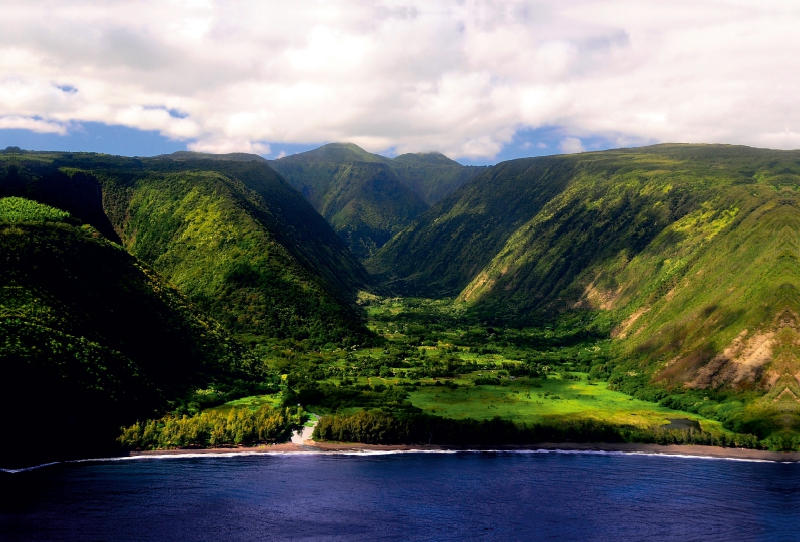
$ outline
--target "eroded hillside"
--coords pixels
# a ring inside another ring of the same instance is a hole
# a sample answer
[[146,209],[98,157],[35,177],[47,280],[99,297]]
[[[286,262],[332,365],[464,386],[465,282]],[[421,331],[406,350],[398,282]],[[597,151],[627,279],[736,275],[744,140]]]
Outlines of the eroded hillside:
[[800,365],[797,357],[800,274],[797,232],[800,227],[800,210],[797,193],[800,183],[800,153],[727,146],[660,145],[655,147],[506,162],[494,167],[417,219],[408,229],[385,246],[366,266],[387,286],[404,295],[449,296],[480,318],[521,324],[542,321],[573,310],[607,314],[616,324],[613,331],[617,352],[612,383],[627,391],[656,397],[682,389],[693,402],[700,390],[713,390],[719,397],[740,396],[740,404],[700,397],[721,418],[734,416],[745,429],[767,434],[777,430],[800,427]]

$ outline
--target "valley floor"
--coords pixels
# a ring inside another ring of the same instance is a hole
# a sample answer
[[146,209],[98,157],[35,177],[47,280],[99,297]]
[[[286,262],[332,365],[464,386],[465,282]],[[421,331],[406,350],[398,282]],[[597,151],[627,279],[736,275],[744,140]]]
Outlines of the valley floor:
[[[514,329],[488,325],[468,316],[451,300],[373,297],[364,301],[370,329],[387,340],[382,346],[338,348],[303,354],[293,351],[271,351],[278,372],[286,372],[288,381],[297,383],[298,395],[293,403],[302,403],[307,410],[321,415],[354,412],[362,408],[395,408],[403,401],[424,413],[454,419],[487,420],[498,417],[522,424],[545,424],[584,420],[643,428],[688,429],[679,424],[690,424],[692,428],[716,434],[727,433],[720,422],[689,411],[668,408],[653,402],[636,399],[609,386],[607,379],[611,372],[612,343],[601,329],[606,325],[593,314],[581,314],[541,327]],[[226,415],[233,409],[257,409],[266,404],[278,407],[284,399],[282,392],[241,398],[205,409]]]
[[[457,450],[462,448],[351,444],[331,444],[330,441],[396,442],[476,443],[493,448],[503,444],[561,440],[573,442],[627,442],[620,445],[561,444],[552,446],[566,449],[679,454],[749,459],[790,457],[760,453],[757,448],[792,449],[783,442],[760,442],[756,436],[736,434],[702,410],[716,401],[703,395],[686,402],[645,400],[623,393],[608,381],[615,363],[612,341],[608,337],[608,324],[601,313],[576,313],[537,327],[509,328],[477,321],[451,300],[371,297],[362,301],[368,315],[368,327],[383,339],[362,346],[309,348],[298,345],[276,344],[261,351],[273,377],[269,392],[203,404],[207,398],[219,397],[217,389],[198,390],[191,415],[208,417],[221,427],[261,409],[298,408],[297,415],[325,420],[315,437],[324,442],[310,443],[311,427],[307,427],[288,444],[237,449],[232,443],[249,443],[233,434],[223,440],[231,446],[210,452],[203,449],[211,442],[180,426],[195,423],[196,419],[169,418],[171,428],[160,441],[126,440],[128,448],[166,448],[196,444],[194,449],[151,453],[270,453],[387,450]],[[167,417],[152,427],[167,426]],[[748,446],[752,451],[736,451],[738,446]]]

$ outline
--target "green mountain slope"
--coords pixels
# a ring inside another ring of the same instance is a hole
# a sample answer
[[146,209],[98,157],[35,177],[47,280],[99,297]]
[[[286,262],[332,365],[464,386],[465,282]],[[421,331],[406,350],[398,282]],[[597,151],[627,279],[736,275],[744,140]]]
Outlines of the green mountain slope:
[[90,154],[29,153],[3,155],[0,170],[0,194],[31,197],[72,210],[69,198],[48,189],[48,183],[57,185],[67,177],[83,191],[93,191],[96,214],[74,213],[91,224],[99,212],[99,222],[110,225],[127,251],[149,264],[207,312],[240,337],[263,345],[273,339],[311,340],[314,344],[343,341],[360,341],[366,334],[354,302],[358,290],[370,286],[369,276],[319,214],[265,162],[195,159],[192,155],[147,159],[136,159]]
[[282,158],[271,163],[294,187],[298,189],[329,222],[356,255],[362,259],[367,258],[431,204],[450,193],[477,173],[481,168],[465,167],[439,154],[406,154],[393,159],[369,153],[353,144],[336,144],[327,145],[315,150]]
[[408,153],[396,157],[390,162],[390,166],[398,176],[403,184],[408,187],[431,207],[486,169],[482,166],[464,166],[438,153]]
[[[20,198],[0,198],[0,369],[5,387],[0,399],[5,417],[6,444],[0,451],[0,464],[7,466],[19,461],[30,464],[41,460],[107,452],[120,426],[154,414],[194,389],[205,389],[212,382],[234,378],[247,372],[242,348],[232,342],[220,326],[200,313],[187,299],[144,264],[104,238],[95,228],[81,223],[66,212]],[[54,445],[29,448],[29,444],[44,442]]]
[[368,261],[366,267],[390,287],[406,295],[453,296],[480,318],[521,323],[550,319],[566,311],[598,311],[618,324],[614,331],[617,353],[613,384],[627,391],[658,398],[680,391],[683,408],[707,409],[706,415],[734,421],[737,428],[765,435],[800,427],[800,392],[795,375],[800,374],[796,337],[800,310],[797,230],[800,222],[797,192],[800,187],[800,153],[727,146],[660,145],[655,147],[506,162],[493,168],[427,212]]
[[[365,265],[374,276],[399,294],[429,297],[456,296],[491,260],[517,228],[541,210],[544,205],[564,189],[574,168],[574,164],[556,159],[531,159],[506,162],[492,168],[415,220],[407,230],[390,242]],[[527,182],[520,179],[536,179]]]

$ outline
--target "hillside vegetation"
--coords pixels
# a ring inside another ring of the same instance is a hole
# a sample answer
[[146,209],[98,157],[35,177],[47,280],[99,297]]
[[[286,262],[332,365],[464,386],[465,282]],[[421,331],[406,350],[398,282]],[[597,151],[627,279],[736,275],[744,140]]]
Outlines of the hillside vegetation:
[[438,153],[403,154],[393,159],[369,153],[355,145],[334,143],[315,150],[286,157],[270,162],[294,187],[298,189],[329,222],[355,255],[362,259],[367,258],[432,204],[454,191],[484,168],[463,166]]
[[543,322],[565,312],[607,313],[615,343],[613,386],[657,401],[679,390],[683,398],[674,405],[697,410],[732,423],[736,430],[764,435],[800,429],[800,404],[798,342],[798,250],[800,153],[728,146],[662,145],[654,147],[512,161],[497,165],[423,215],[365,264],[388,287],[403,295],[456,296],[458,304],[477,317],[489,321],[521,324]]
[[[26,462],[108,451],[119,426],[170,407],[168,402],[214,383],[230,383],[254,371],[253,362],[222,328],[204,315],[146,265],[125,252],[123,248],[106,240],[93,226],[84,225],[64,211],[20,198],[1,198],[0,203],[0,367],[4,388],[0,397],[8,438],[0,451],[0,461],[5,466],[20,460]],[[19,449],[13,444],[38,442],[44,434],[56,448]]]
[[[182,153],[145,159],[71,153],[0,152],[0,366],[14,389],[2,398],[5,408],[25,411],[10,425],[23,438],[41,437],[47,416],[64,413],[53,429],[54,438],[72,444],[113,442],[112,428],[126,426],[119,441],[128,446],[154,447],[275,442],[306,421],[305,410],[322,415],[318,436],[377,442],[518,442],[554,438],[721,444],[776,449],[800,449],[800,199],[800,152],[703,145],[661,145],[652,147],[508,161],[489,168],[413,219],[366,262],[366,270],[310,202],[259,156]],[[420,194],[444,186],[422,166],[461,170],[439,155],[405,155],[389,160],[348,145],[329,145],[291,161],[307,181],[306,197],[317,205],[343,206],[327,218],[335,225],[354,227],[353,217],[381,217],[389,225],[409,200],[428,205]],[[413,192],[406,167],[419,173]]]
[[365,336],[362,319],[354,304],[357,292],[370,286],[370,278],[329,226],[299,194],[262,160],[209,160],[190,153],[151,159],[137,159],[89,154],[42,153],[0,154],[0,195],[22,196],[63,208],[123,245],[131,254],[144,261],[242,340],[259,345],[282,339],[323,344],[330,342],[360,342]]

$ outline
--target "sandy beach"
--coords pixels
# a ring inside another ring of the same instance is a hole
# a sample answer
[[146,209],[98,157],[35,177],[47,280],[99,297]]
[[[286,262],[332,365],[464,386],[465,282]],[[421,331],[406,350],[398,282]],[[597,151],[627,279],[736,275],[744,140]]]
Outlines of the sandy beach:
[[779,452],[741,448],[733,448],[699,445],[667,445],[636,443],[538,443],[527,445],[500,445],[493,447],[479,446],[475,447],[432,445],[416,445],[408,444],[388,445],[334,442],[317,442],[311,439],[317,417],[312,425],[303,427],[301,431],[295,431],[290,441],[286,443],[251,447],[245,446],[231,446],[212,448],[192,448],[161,450],[130,451],[130,456],[159,456],[244,453],[249,454],[334,453],[407,452],[429,453],[433,452],[550,451],[574,452],[578,453],[611,452],[634,454],[700,457],[736,460],[782,462],[792,463],[800,461],[800,452]]
[[428,452],[446,451],[455,452],[482,451],[486,452],[495,451],[555,450],[578,452],[615,452],[635,454],[684,456],[739,460],[753,460],[777,462],[800,462],[800,452],[789,453],[760,450],[696,445],[669,445],[626,443],[540,443],[528,445],[485,447],[464,447],[425,445],[375,445],[356,443],[316,442],[305,438],[301,442],[297,441],[280,444],[251,447],[188,448],[180,449],[132,451],[129,456],[158,456],[243,453],[250,454],[323,453],[365,453],[381,451]]

